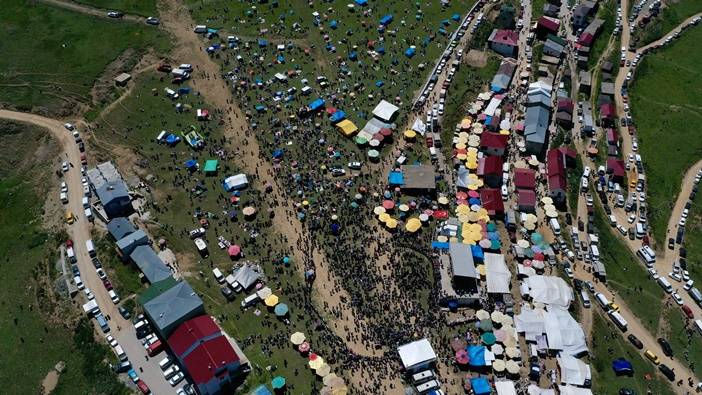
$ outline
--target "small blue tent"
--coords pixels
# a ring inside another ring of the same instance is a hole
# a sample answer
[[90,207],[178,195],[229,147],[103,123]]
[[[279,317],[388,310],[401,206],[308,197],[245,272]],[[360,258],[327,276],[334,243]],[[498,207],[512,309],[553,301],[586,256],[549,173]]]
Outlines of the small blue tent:
[[325,102],[322,98],[318,98],[309,104],[309,109],[312,111],[317,111],[323,108],[325,104]]
[[402,172],[397,171],[393,171],[391,172],[390,172],[388,177],[388,181],[390,185],[404,185],[404,177]]
[[261,385],[255,389],[254,390],[251,394],[252,395],[273,395],[273,394],[265,385]]
[[484,259],[484,254],[483,250],[481,246],[476,244],[477,245],[471,245],[471,251],[474,261],[482,262]]
[[345,112],[341,110],[337,110],[331,115],[330,120],[333,123],[337,123],[345,119],[347,117],[346,116]]
[[173,134],[169,134],[166,138],[166,142],[167,144],[172,146],[177,144],[180,140],[180,137],[177,136]]
[[331,29],[336,29],[338,26],[338,22],[336,20],[332,20],[329,25]]
[[433,249],[448,250],[450,246],[450,243],[446,242],[433,241],[431,245]]
[[469,361],[470,366],[486,366],[485,359],[485,347],[480,345],[470,345],[466,348],[469,355],[470,363]]
[[456,14],[458,13],[452,15],[452,19],[455,21],[459,21],[460,19],[460,14]]
[[377,80],[375,84],[377,86],[375,87],[380,87],[384,86],[384,82],[381,80]]
[[265,39],[258,39],[258,43],[259,47],[266,47],[268,45],[268,41]]
[[404,53],[408,58],[412,58],[416,53],[416,49],[411,47],[409,49],[408,47]]
[[384,26],[388,25],[389,24],[393,21],[393,17],[391,14],[387,14],[380,19],[380,24]]
[[355,0],[355,3],[360,6],[366,6],[368,3],[368,1],[366,0]]
[[612,362],[612,368],[617,375],[630,375],[634,373],[633,365],[627,360],[623,358],[618,358]]
[[279,149],[277,149],[272,152],[272,157],[275,159],[281,159],[283,156],[283,150]]
[[476,395],[489,394],[491,393],[491,387],[489,382],[487,378],[483,377],[470,378],[470,380],[472,389]]
[[353,61],[357,60],[358,56],[357,52],[356,51],[352,51],[349,55],[349,60]]

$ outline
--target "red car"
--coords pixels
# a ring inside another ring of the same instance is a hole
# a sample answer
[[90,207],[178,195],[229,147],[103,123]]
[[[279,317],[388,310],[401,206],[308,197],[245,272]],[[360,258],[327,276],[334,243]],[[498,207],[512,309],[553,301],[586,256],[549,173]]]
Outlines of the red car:
[[112,290],[113,288],[113,287],[110,281],[107,278],[103,280],[103,284],[107,290]]
[[151,393],[150,389],[149,388],[145,383],[144,381],[140,379],[136,384],[139,389],[143,394],[147,395]]
[[168,64],[163,63],[158,66],[157,70],[161,72],[171,72],[172,70],[172,66]]
[[694,318],[694,314],[690,307],[686,305],[682,305],[681,308],[685,314],[689,319],[693,319]]
[[73,242],[72,239],[67,239],[65,244],[67,248],[71,248],[73,246]]

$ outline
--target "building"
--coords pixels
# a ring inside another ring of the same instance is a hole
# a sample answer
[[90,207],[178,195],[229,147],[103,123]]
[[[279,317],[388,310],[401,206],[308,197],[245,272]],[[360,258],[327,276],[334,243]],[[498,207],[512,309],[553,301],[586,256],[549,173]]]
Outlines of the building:
[[150,240],[147,234],[143,230],[140,229],[128,234],[124,237],[118,240],[117,240],[116,244],[118,253],[124,260],[132,253],[137,246],[150,244]]
[[503,29],[493,29],[493,30],[488,39],[489,47],[498,53],[506,57],[514,57],[518,52],[519,33],[513,30]]
[[582,109],[582,115],[583,119],[582,124],[581,133],[589,136],[593,136],[595,131],[594,126],[594,122],[592,114],[592,109],[590,101],[581,101],[580,105]]
[[611,98],[613,98],[615,93],[615,86],[613,82],[602,82],[601,84],[600,91],[601,95],[607,96]]
[[230,338],[222,331],[213,318],[207,315],[201,315],[183,322],[173,332],[168,339],[168,345],[181,366],[187,371],[199,395],[217,395],[234,393],[245,363],[240,353],[236,351]]
[[552,56],[557,58],[561,57],[565,48],[567,44],[566,40],[562,39],[562,38],[552,34],[549,34],[543,48],[543,54]]
[[486,185],[493,188],[499,188],[502,182],[502,173],[503,159],[499,156],[486,156],[479,159],[477,170],[477,175],[483,178]]
[[127,73],[122,73],[120,74],[114,78],[114,81],[117,86],[126,86],[127,82],[131,79],[131,75]]
[[579,91],[588,95],[589,95],[591,91],[592,78],[590,72],[585,70],[581,70],[579,73],[579,82],[580,80]]
[[487,210],[490,216],[504,216],[504,204],[501,195],[501,190],[494,188],[482,188],[480,191],[480,198],[483,208]]
[[613,103],[605,103],[600,106],[600,121],[602,126],[609,127],[614,127],[614,122],[616,118],[616,109]]
[[528,154],[541,155],[547,146],[548,136],[548,130],[550,119],[550,111],[542,106],[534,106],[529,108],[528,106],[524,123],[524,134],[526,142],[526,150]]
[[413,194],[422,194],[426,193],[433,194],[436,189],[436,178],[434,166],[428,165],[406,165],[401,167],[404,182],[402,189],[408,193]]
[[579,36],[577,43],[583,46],[591,47],[599,33],[604,23],[603,19],[596,18],[592,20],[592,21]]
[[548,34],[557,34],[559,30],[560,24],[560,20],[556,18],[545,16],[539,18],[537,25],[537,32],[541,36],[545,36]]
[[480,150],[489,155],[499,156],[503,156],[507,147],[509,140],[509,136],[496,133],[487,132],[483,132],[480,137]]
[[150,245],[138,245],[129,256],[131,261],[137,266],[142,273],[145,279],[151,284],[164,280],[172,276],[171,270],[167,267],[156,253]]
[[451,266],[453,275],[452,280],[455,289],[459,289],[466,292],[471,293],[477,292],[479,276],[475,266],[470,245],[456,242],[449,243],[449,253],[451,261]]
[[536,209],[536,195],[533,190],[521,189],[517,189],[517,203],[519,211],[524,212],[531,213],[535,213]]
[[104,209],[108,219],[123,216],[127,216],[133,212],[131,201],[126,184],[117,170],[111,162],[104,162],[87,171],[87,175],[92,189],[97,196]]
[[179,325],[191,318],[201,315],[205,313],[203,302],[200,298],[186,281],[181,281],[157,295],[143,304],[144,313],[148,318],[157,334],[162,338],[168,338]]
[[398,353],[404,368],[408,373],[414,373],[429,369],[434,367],[437,357],[431,345],[428,340],[425,338],[398,347]]
[[552,17],[558,17],[559,8],[557,5],[550,3],[546,3],[543,8],[543,14]]
[[515,168],[514,173],[514,178],[513,182],[516,189],[535,190],[536,184],[536,173],[534,170],[526,168]]
[[107,229],[110,234],[114,239],[116,241],[122,239],[128,235],[136,231],[137,229],[127,218],[123,217],[114,218],[107,223]]
[[573,10],[572,20],[573,22],[573,29],[577,31],[578,30],[587,26],[589,17],[594,14],[594,11],[596,11],[597,3],[593,1],[584,1],[577,5]]
[[626,170],[625,165],[623,160],[615,158],[608,158],[607,161],[607,170],[606,168],[607,173],[611,175],[611,180],[622,185],[626,176]]
[[507,57],[502,59],[500,66],[491,83],[491,89],[493,92],[500,93],[505,91],[509,88],[517,66],[517,61],[513,58]]
[[553,199],[555,204],[560,205],[565,203],[567,191],[567,185],[566,170],[563,155],[558,149],[552,149],[547,152],[547,181],[549,192],[549,196]]

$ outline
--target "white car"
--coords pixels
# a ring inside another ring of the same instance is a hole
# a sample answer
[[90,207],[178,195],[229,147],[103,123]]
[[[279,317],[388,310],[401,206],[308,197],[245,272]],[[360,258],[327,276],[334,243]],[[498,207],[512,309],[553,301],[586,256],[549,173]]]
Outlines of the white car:
[[61,192],[63,193],[67,193],[68,191],[67,185],[66,182],[61,182],[60,187]]
[[503,201],[507,201],[508,197],[509,197],[508,190],[506,185],[502,185],[501,188],[501,193]]
[[348,166],[348,168],[355,170],[360,170],[362,165],[362,163],[358,161],[353,161],[355,162],[349,162],[347,166]]
[[679,221],[678,225],[681,226],[685,226],[686,222],[686,219],[685,218],[681,218]]
[[588,207],[592,207],[594,203],[592,196],[588,194],[586,197],[586,204]]
[[97,274],[100,279],[100,280],[104,280],[108,277],[107,276],[105,272],[102,268],[99,268],[95,270]]
[[628,218],[627,219],[628,223],[632,223],[635,222],[636,218],[636,214],[630,214]]
[[68,162],[64,162],[66,161],[63,162],[61,167],[63,172],[68,172],[69,170],[69,166]]
[[674,300],[677,303],[675,304],[681,305],[683,304],[683,300],[682,299],[677,292],[678,291],[674,291],[671,295]]
[[121,18],[123,15],[123,13],[119,11],[108,11],[107,14],[108,17],[113,18]]
[[75,128],[75,126],[71,123],[66,123],[64,124],[64,128],[65,128],[69,131],[73,131]]
[[84,292],[88,301],[89,301],[94,299],[94,295],[88,287],[84,288]]
[[180,381],[182,381],[184,377],[184,373],[182,372],[178,372],[172,377],[168,380],[171,385],[173,386],[177,385]]
[[670,278],[678,282],[680,282],[682,281],[682,277],[678,273],[670,272],[668,275]]
[[687,219],[689,212],[689,210],[688,209],[684,209],[681,216],[682,218]]
[[682,278],[684,282],[688,282],[690,279],[689,272],[687,270],[683,270],[682,273]]
[[159,19],[155,17],[148,17],[146,20],[146,24],[153,25],[159,25],[160,23]]
[[89,185],[88,182],[87,178],[83,177],[82,176],[81,181],[82,185],[85,187]]
[[685,291],[689,291],[694,285],[694,281],[693,280],[689,280],[684,284],[683,288]]
[[119,344],[118,343],[115,338],[111,335],[107,335],[106,338],[107,341],[110,346],[115,347]]
[[646,197],[644,192],[640,192],[638,196],[639,203],[640,202],[645,202],[645,197]]
[[638,143],[635,141],[633,141],[632,144],[632,150],[635,152],[637,152],[638,148]]

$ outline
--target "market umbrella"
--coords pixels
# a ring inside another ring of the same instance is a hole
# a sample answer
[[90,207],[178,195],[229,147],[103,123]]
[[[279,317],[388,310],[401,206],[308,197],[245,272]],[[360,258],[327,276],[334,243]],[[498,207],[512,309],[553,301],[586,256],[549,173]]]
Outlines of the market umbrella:
[[493,329],[493,325],[492,321],[488,319],[485,319],[480,321],[480,329],[485,332],[490,331]]
[[419,220],[422,222],[427,222],[429,219],[429,215],[425,213],[423,213],[419,215]]
[[366,137],[359,135],[355,137],[355,142],[359,145],[364,145],[368,143],[368,141]]
[[478,310],[475,314],[475,317],[479,320],[485,320],[489,319],[490,315],[486,310],[480,309],[482,310]]
[[331,387],[330,383],[334,378],[339,377],[334,373],[332,372],[327,375],[323,377],[323,383],[325,386],[329,386]]
[[405,138],[409,140],[416,138],[417,134],[414,130],[408,129],[409,130],[405,130],[404,135]]
[[388,221],[391,217],[388,213],[382,212],[378,217],[379,220],[384,223]]
[[327,375],[331,372],[331,366],[325,363],[324,364],[317,368],[316,370],[316,374],[321,377],[323,377]]
[[310,349],[310,345],[307,341],[303,342],[298,346],[298,350],[303,353],[308,352]]
[[379,147],[381,145],[381,141],[380,141],[376,139],[371,139],[369,142],[369,146],[374,147]]
[[481,335],[481,339],[483,343],[489,346],[490,345],[494,344],[496,341],[495,335],[491,332],[486,332]]
[[[503,318],[502,322],[503,326],[511,326],[513,323],[514,322],[512,317],[507,315],[506,314]],[[503,330],[507,331],[507,329],[503,327]]]
[[503,346],[499,344],[495,344],[490,347],[491,351],[496,355],[502,355],[504,351],[504,350]]
[[531,234],[530,238],[532,242],[533,243],[538,244],[542,242],[543,240],[543,236],[542,234],[538,232],[535,232]]
[[495,336],[496,340],[496,341],[501,343],[505,340],[507,336],[504,330],[498,329],[493,332]]
[[347,395],[349,390],[348,389],[348,388],[345,384],[344,386],[333,388],[332,389],[332,395]]
[[282,376],[277,376],[272,380],[271,385],[273,388],[274,389],[282,389],[284,386],[285,388],[286,381],[284,377]]
[[516,359],[520,357],[520,352],[518,348],[514,347],[506,347],[505,350],[505,354],[508,358],[512,359]]
[[308,365],[309,365],[311,369],[315,370],[325,364],[322,357],[317,357],[314,359],[309,360]]
[[497,310],[496,310],[491,313],[491,320],[495,322],[501,322],[501,319],[503,315],[503,313]]
[[301,332],[296,332],[291,335],[290,340],[294,345],[298,345],[302,344],[305,340],[306,339],[305,335]]
[[526,222],[524,225],[524,226],[527,230],[532,231],[536,228],[536,224],[532,222]]
[[542,203],[547,205],[552,204],[553,204],[553,201],[551,197],[545,196],[547,197],[543,197],[541,200]]
[[230,245],[227,251],[229,256],[232,257],[238,256],[241,252],[241,247],[238,245]]
[[469,358],[468,353],[465,349],[461,349],[456,352],[455,357],[457,363],[463,365],[468,364],[469,362]]
[[488,239],[483,239],[478,243],[480,246],[481,247],[487,249],[491,247],[491,241]]
[[518,374],[520,369],[519,365],[514,361],[512,360],[508,360],[505,364],[505,368],[509,374]]
[[387,222],[386,220],[385,222],[386,226],[390,229],[394,229],[397,228],[398,222],[396,219],[392,218],[388,218]]
[[[272,291],[270,288],[266,287],[257,291],[257,295],[262,299],[265,299],[271,295],[272,295]],[[303,334],[303,338],[304,340],[304,336]]]
[[398,207],[400,211],[405,212],[409,211],[410,209],[410,207],[406,204],[402,204]]
[[373,209],[375,215],[379,215],[386,212],[385,208],[381,206],[378,206]]
[[467,342],[463,339],[456,337],[451,340],[450,344],[452,348],[455,352],[465,348],[467,346]]
[[505,362],[501,359],[497,359],[492,362],[492,366],[493,370],[497,372],[501,372],[505,370]]
[[527,240],[521,239],[517,241],[517,245],[522,248],[526,248],[525,249],[529,247],[529,242]]
[[246,206],[242,211],[243,214],[248,217],[252,216],[256,213],[256,209],[255,208],[251,206]]
[[501,248],[501,244],[500,240],[492,240],[491,243],[490,249],[495,250],[497,250]]
[[417,218],[410,218],[405,225],[407,230],[413,233],[420,229],[422,225],[421,226],[421,221]]
[[392,210],[395,206],[395,205],[394,201],[390,200],[384,200],[382,203],[383,208],[386,210]]
[[269,307],[272,307],[278,304],[279,300],[278,296],[272,294],[264,300],[265,305]]
[[379,156],[379,152],[377,150],[373,149],[372,149],[368,151],[368,157],[371,158],[378,158]]
[[438,203],[442,205],[447,205],[449,202],[448,198],[444,197],[446,196],[442,196],[437,199]]
[[287,304],[284,303],[280,303],[275,306],[274,311],[275,315],[279,317],[285,316],[289,312],[289,308]]

